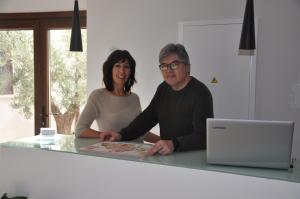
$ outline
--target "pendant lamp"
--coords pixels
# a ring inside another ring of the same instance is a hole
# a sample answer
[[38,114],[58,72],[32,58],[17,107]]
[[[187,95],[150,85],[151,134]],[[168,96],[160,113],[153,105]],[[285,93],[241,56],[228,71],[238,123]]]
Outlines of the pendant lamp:
[[78,4],[78,0],[75,0],[73,16],[73,20],[71,36],[70,49],[70,51],[83,51],[82,46],[81,30],[80,25],[79,8]]
[[242,29],[239,48],[241,50],[252,50],[256,49],[255,44],[255,35],[254,16],[254,5],[253,0],[247,0],[246,5],[244,16]]

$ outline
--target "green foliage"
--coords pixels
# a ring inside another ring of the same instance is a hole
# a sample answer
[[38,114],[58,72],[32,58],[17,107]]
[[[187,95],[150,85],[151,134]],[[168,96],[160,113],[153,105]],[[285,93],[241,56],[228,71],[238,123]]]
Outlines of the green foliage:
[[[50,74],[50,90],[51,100],[59,108],[61,113],[65,112],[70,105],[81,105],[86,102],[84,97],[86,84],[86,52],[80,53],[69,52],[69,43],[70,31],[67,30],[61,31],[61,37],[53,36],[57,39],[50,41],[51,45],[50,56],[51,58],[49,66]],[[33,31],[0,31],[0,65],[4,65],[11,60],[13,67],[13,83],[14,95],[12,99],[11,106],[24,114],[25,118],[31,118],[33,113],[34,95],[34,78],[33,35]],[[84,49],[86,49],[86,30],[82,31]]]
[[[82,52],[69,52],[70,35],[70,31],[65,31],[55,30],[55,35],[60,35],[59,38],[53,39],[51,37],[51,43],[59,44],[61,45],[51,45],[50,76],[51,77],[50,82],[51,88],[50,90],[51,100],[55,105],[59,107],[61,113],[63,113],[72,105],[80,105],[84,103],[85,97],[84,97],[86,85],[86,51]],[[83,43],[83,48],[86,49],[86,31],[82,31]]]
[[11,105],[14,108],[20,110],[24,114],[25,118],[31,118],[33,110],[34,90],[33,80],[34,80],[33,50],[33,31],[0,31],[0,49],[1,53],[0,60],[1,65],[11,62],[13,66],[13,83],[14,97],[12,98]]
[[0,64],[0,92],[1,96],[3,93],[4,95],[9,94],[13,94],[12,77],[12,66],[10,62],[9,62],[2,66]]

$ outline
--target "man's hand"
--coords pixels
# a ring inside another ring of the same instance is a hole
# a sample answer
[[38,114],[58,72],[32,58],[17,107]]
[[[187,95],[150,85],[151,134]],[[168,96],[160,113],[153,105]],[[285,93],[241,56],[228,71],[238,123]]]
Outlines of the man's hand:
[[166,155],[171,154],[174,150],[174,145],[172,140],[161,140],[157,142],[156,143],[156,144],[151,148],[147,151],[147,155],[150,156],[154,155],[154,154],[158,153],[162,155]]
[[103,141],[120,141],[122,137],[121,134],[120,134],[116,132],[102,132],[100,135],[100,140]]

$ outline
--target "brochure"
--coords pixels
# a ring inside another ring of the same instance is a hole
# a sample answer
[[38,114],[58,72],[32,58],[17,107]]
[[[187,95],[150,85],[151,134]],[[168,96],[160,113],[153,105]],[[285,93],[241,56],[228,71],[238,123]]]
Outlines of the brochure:
[[152,146],[153,145],[147,144],[134,143],[126,142],[98,142],[100,143],[93,144],[85,147],[81,147],[80,150],[97,153],[101,154],[128,156],[132,157],[141,158],[145,157],[147,152]]

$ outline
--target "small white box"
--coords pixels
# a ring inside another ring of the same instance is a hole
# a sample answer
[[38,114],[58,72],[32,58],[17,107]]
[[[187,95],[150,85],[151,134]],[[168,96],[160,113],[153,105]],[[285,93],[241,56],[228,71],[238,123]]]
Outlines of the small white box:
[[57,131],[53,128],[40,128],[40,135],[43,136],[54,136],[56,132]]

